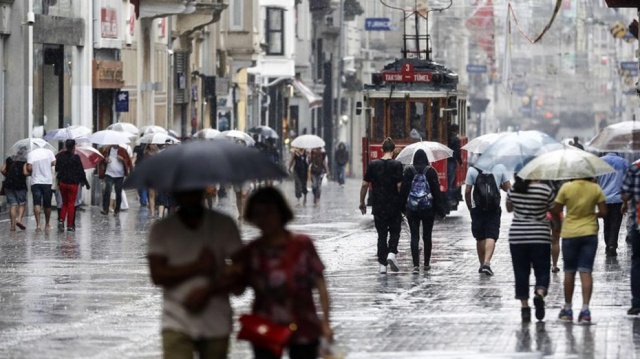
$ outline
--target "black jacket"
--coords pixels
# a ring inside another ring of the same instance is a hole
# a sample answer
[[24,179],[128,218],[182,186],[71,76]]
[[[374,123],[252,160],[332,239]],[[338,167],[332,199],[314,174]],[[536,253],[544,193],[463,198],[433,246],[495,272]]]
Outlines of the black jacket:
[[55,168],[58,180],[62,183],[69,184],[81,184],[87,186],[89,186],[84,169],[82,165],[80,157],[76,154],[63,151],[57,155]]
[[[440,185],[437,171],[433,167],[429,166],[426,173],[426,177],[433,197],[433,209],[437,215],[444,216],[446,213],[444,206],[443,196],[440,189]],[[415,172],[413,169],[413,165],[405,167],[400,195],[403,200],[402,206],[404,212],[409,194],[411,190],[412,183],[416,172],[420,173],[424,171],[424,167],[415,167]]]

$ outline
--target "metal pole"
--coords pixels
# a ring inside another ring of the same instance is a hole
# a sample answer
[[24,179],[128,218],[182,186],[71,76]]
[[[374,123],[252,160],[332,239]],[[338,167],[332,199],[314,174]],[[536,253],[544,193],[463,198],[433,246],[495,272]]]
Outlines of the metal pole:
[[343,94],[342,87],[342,79],[344,71],[344,60],[345,34],[346,30],[345,25],[344,10],[345,0],[340,0],[339,13],[340,22],[339,23],[338,54],[338,66],[336,80],[336,101],[337,99],[336,108],[336,114],[333,120],[333,131],[331,143],[327,146],[326,151],[331,167],[332,173],[335,173],[335,165],[332,160],[333,158],[333,153],[336,141],[334,140],[338,138],[338,126],[342,112],[342,98]]

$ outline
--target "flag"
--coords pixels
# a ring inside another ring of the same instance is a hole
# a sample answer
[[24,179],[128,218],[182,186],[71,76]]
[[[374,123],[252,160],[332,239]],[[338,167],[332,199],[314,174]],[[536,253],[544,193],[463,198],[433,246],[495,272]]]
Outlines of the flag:
[[470,17],[466,22],[466,27],[470,30],[472,39],[486,52],[491,70],[491,75],[495,77],[495,31],[494,8],[492,0],[481,0],[476,3],[476,8]]

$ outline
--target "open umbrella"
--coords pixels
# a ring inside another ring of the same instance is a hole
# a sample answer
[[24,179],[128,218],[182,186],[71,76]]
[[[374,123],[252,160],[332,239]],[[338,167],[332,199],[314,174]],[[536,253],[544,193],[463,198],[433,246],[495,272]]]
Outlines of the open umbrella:
[[291,142],[291,146],[297,148],[308,149],[321,148],[325,146],[325,142],[319,137],[315,135],[303,135],[299,136]]
[[470,153],[480,154],[489,146],[495,142],[499,139],[508,133],[503,132],[501,133],[492,133],[483,135],[475,138],[462,147],[462,149],[467,151]]
[[13,156],[14,160],[19,160],[26,161],[28,153],[36,149],[40,148],[44,148],[50,150],[51,152],[55,152],[55,148],[43,139],[37,138],[28,138],[17,141],[12,147],[9,152],[9,155]]
[[254,146],[255,142],[251,136],[244,132],[236,130],[229,130],[231,131],[226,131],[222,132],[215,138],[216,140],[223,139],[237,140],[241,140],[245,142],[247,146]]
[[[98,163],[100,163],[104,158],[102,154],[96,149],[92,147],[76,147],[74,151],[80,158],[84,169],[91,169],[96,167]],[[57,153],[59,154],[66,151],[66,149],[65,149]]]
[[154,125],[147,125],[149,126],[144,126],[140,129],[140,133],[144,135],[150,134],[153,133],[159,133],[168,134],[168,131],[162,127]]
[[140,133],[140,130],[134,125],[130,123],[122,122],[117,122],[119,123],[112,124],[107,127],[108,130],[112,130],[120,132],[123,132],[136,136]]
[[91,129],[84,126],[67,126],[69,127],[56,129],[49,132],[43,137],[46,140],[53,140],[64,141],[70,139],[75,139],[89,136],[92,132]]
[[180,143],[181,141],[167,134],[159,133],[151,133],[143,136],[139,141],[139,143],[150,144],[164,144],[168,143],[173,144]]
[[93,143],[99,145],[115,145],[126,144],[131,141],[129,134],[112,130],[105,130],[96,132],[89,136],[89,140]]
[[194,134],[194,138],[201,139],[211,140],[213,139],[220,134],[220,131],[213,129],[209,128],[205,128],[205,129],[199,131]]
[[611,151],[620,152],[633,152],[640,151],[640,122],[630,121],[626,121],[614,124],[613,124],[606,127],[586,145],[588,149],[596,150],[602,152],[607,152]]
[[38,148],[29,152],[27,156],[27,161],[30,163],[36,162],[42,160],[51,158],[52,155],[54,155],[54,152],[47,148]]
[[421,149],[425,151],[430,162],[434,162],[448,158],[453,156],[453,150],[442,144],[437,142],[426,141],[422,141],[410,145],[405,147],[398,155],[396,159],[404,164],[412,164],[415,152]]
[[563,149],[549,152],[541,155],[533,159],[520,170],[517,175],[522,179],[537,180],[565,180],[585,178],[593,178],[608,173],[615,172],[615,169],[598,157],[588,152],[573,148],[568,147]]
[[138,165],[125,182],[125,188],[152,188],[163,191],[178,191],[203,190],[214,183],[240,183],[252,180],[283,178],[287,176],[284,170],[272,162],[255,148],[240,146],[223,141],[193,141],[183,145],[171,147],[147,159]]
[[265,138],[273,138],[278,139],[279,137],[276,131],[270,127],[268,126],[256,126],[247,131],[249,132],[247,133],[256,134],[257,134]]
[[485,148],[482,154],[474,164],[474,166],[484,171],[491,172],[495,166],[500,165],[505,166],[501,169],[510,172],[521,169],[527,162],[538,155],[555,150],[565,148],[560,142],[544,133],[537,131],[519,131],[517,132],[509,133],[497,140],[491,145]]

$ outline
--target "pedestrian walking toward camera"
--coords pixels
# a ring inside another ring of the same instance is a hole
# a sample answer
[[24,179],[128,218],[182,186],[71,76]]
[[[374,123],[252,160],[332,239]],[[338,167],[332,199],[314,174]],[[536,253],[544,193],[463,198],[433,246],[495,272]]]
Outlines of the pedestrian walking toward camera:
[[62,206],[60,210],[60,216],[58,219],[58,229],[63,231],[65,227],[64,221],[67,220],[67,230],[71,232],[75,232],[76,201],[81,184],[90,190],[90,188],[80,157],[74,153],[76,144],[74,140],[67,140],[65,144],[65,151],[61,153],[57,156],[56,167],[57,176],[59,183],[59,189],[62,201]]
[[290,161],[289,166],[289,173],[294,174],[295,192],[295,196],[297,199],[297,204],[301,205],[301,198],[303,198],[302,204],[306,206],[307,198],[307,192],[308,194],[307,186],[309,170],[309,162],[306,150],[302,149],[296,148]]
[[444,217],[443,204],[443,199],[438,178],[438,174],[435,169],[431,167],[426,152],[421,149],[415,152],[413,160],[413,164],[407,167],[404,172],[401,190],[401,198],[406,199],[405,208],[405,213],[408,221],[411,234],[411,250],[413,262],[413,274],[419,274],[420,266],[420,253],[419,249],[420,235],[420,228],[422,224],[422,236],[424,248],[424,255],[423,268],[425,272],[431,269],[430,262],[432,250],[432,232],[436,214]]
[[[142,143],[135,146],[133,152],[132,163],[137,167],[141,163],[144,158],[144,154],[147,144]],[[139,197],[140,207],[148,207],[148,190],[143,188],[137,190]]]
[[16,231],[16,227],[25,231],[26,227],[23,223],[24,214],[26,210],[27,200],[27,186],[25,173],[26,161],[22,160],[26,157],[27,147],[23,147],[19,149],[17,156],[13,157],[7,157],[0,170],[5,179],[2,184],[2,188],[7,199],[7,203],[10,208],[10,231]]
[[[550,282],[550,263],[552,238],[547,213],[553,206],[555,194],[551,187],[537,181],[524,180],[516,176],[514,186],[508,191],[506,206],[508,212],[513,212],[514,214],[509,233],[510,250],[515,279],[515,298],[521,301],[521,317],[523,322],[531,322],[531,309],[528,302],[530,296],[529,281],[531,268],[533,269],[535,278],[534,295],[535,316],[539,321],[545,318],[545,304],[544,299],[547,295]],[[559,214],[553,214],[554,222],[558,224],[553,230],[559,232]]]
[[111,191],[115,190],[116,201],[114,211],[114,215],[118,215],[121,208],[123,183],[124,179],[129,173],[132,167],[132,163],[127,150],[117,145],[104,147],[101,152],[105,159],[99,165],[99,178],[104,180],[104,188],[102,208],[101,214],[106,215],[109,213],[109,207],[110,203]]
[[448,158],[447,159],[447,187],[448,185],[447,197],[450,203],[456,202],[456,178],[457,168],[462,165],[461,144],[458,136],[459,130],[459,125],[454,124],[450,126],[448,141],[448,146],[453,152],[453,156]]
[[314,198],[314,204],[316,207],[319,203],[321,195],[321,187],[323,179],[325,175],[329,176],[329,170],[328,166],[326,153],[320,148],[316,148],[311,151],[310,160],[310,171],[312,186],[312,190]]
[[397,257],[402,218],[401,211],[403,206],[400,194],[403,178],[403,164],[393,158],[395,145],[391,138],[387,138],[382,145],[383,154],[382,158],[369,163],[365,174],[360,193],[360,209],[363,215],[366,213],[365,197],[371,186],[370,197],[376,230],[378,235],[377,253],[380,274],[387,274],[387,265],[395,272],[399,271]]
[[605,195],[607,208],[607,215],[604,219],[604,239],[606,247],[606,255],[614,257],[617,256],[618,239],[623,217],[623,202],[621,194],[621,190],[624,176],[629,166],[628,161],[614,153],[609,153],[601,158],[616,170],[615,172],[606,174],[598,177],[597,180]]
[[[573,321],[572,299],[574,290],[576,272],[579,272],[582,286],[583,305],[578,318],[578,323],[591,323],[591,316],[589,305],[593,289],[592,271],[598,244],[597,236],[599,227],[598,218],[605,218],[607,214],[607,208],[603,191],[591,178],[573,180],[566,183],[562,186],[555,200],[552,214],[560,215],[566,206],[566,216],[562,225],[561,235],[562,239],[562,251],[564,263],[564,284],[565,304],[558,317],[564,321]],[[597,206],[598,212],[594,211]]]
[[345,182],[345,175],[346,167],[348,163],[349,159],[349,154],[344,143],[340,142],[336,151],[335,155],[335,159],[337,167],[337,181],[340,186],[344,186]]
[[152,282],[163,290],[162,328],[162,346],[165,359],[182,358],[195,358],[194,353],[198,353],[198,357],[220,359],[227,357],[230,335],[232,331],[232,310],[227,292],[218,290],[212,285],[221,282],[227,273],[225,263],[243,247],[237,226],[231,218],[218,212],[206,210],[203,205],[204,191],[172,193],[179,206],[179,210],[154,224],[149,235],[148,259]]
[[24,172],[25,176],[31,176],[31,189],[34,206],[34,214],[36,221],[36,231],[42,230],[40,213],[42,209],[44,210],[45,224],[45,230],[49,231],[51,228],[50,222],[52,207],[52,195],[53,197],[52,186],[54,177],[53,168],[56,163],[55,155],[50,151],[46,150],[45,157],[40,159],[34,160],[33,156],[28,156],[27,164],[24,168]]
[[628,312],[629,315],[636,315],[640,314],[640,235],[639,226],[640,222],[638,217],[639,213],[640,199],[640,162],[635,162],[628,168],[623,179],[621,194],[623,201],[623,211],[627,211],[628,217],[632,224],[628,229],[632,248],[631,268],[630,272],[631,278],[631,283],[632,305]]
[[466,186],[465,191],[465,202],[471,214],[472,224],[472,234],[476,240],[477,252],[480,263],[479,273],[483,273],[490,276],[494,275],[492,270],[490,264],[495,248],[495,244],[499,237],[501,214],[501,198],[500,189],[507,191],[511,188],[509,177],[505,168],[501,165],[496,165],[491,172],[485,172],[475,167],[469,168],[465,182]]

